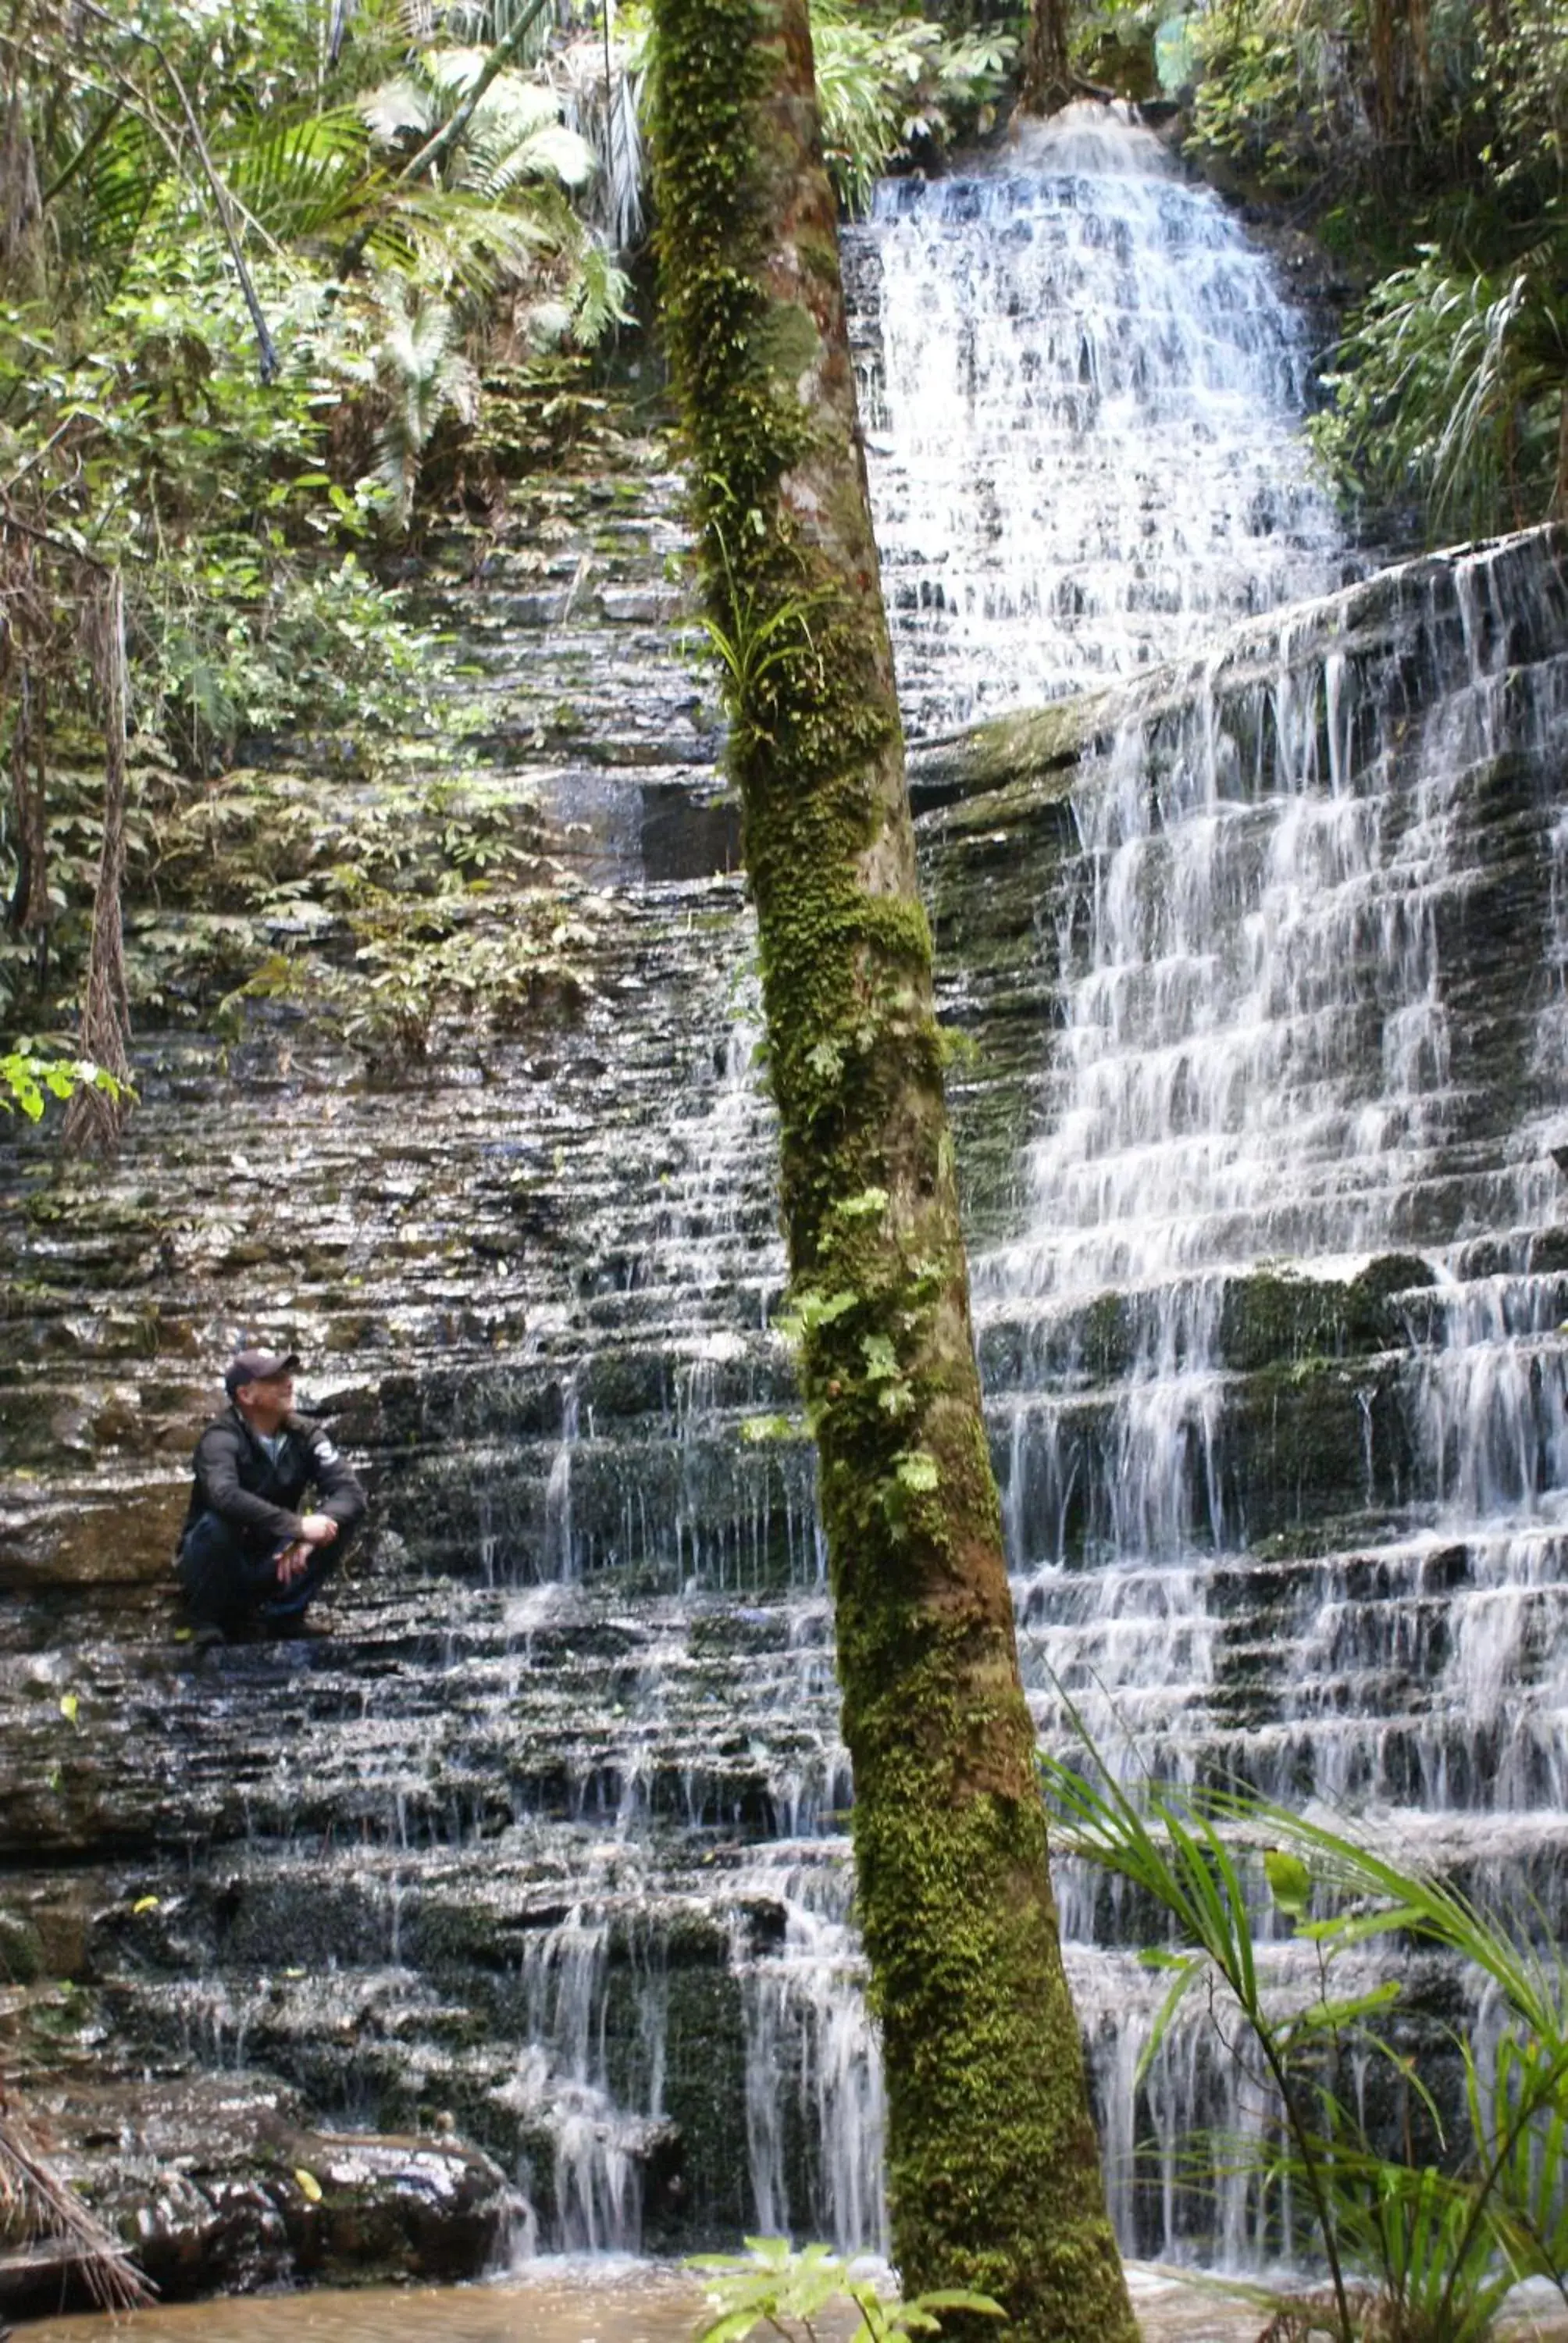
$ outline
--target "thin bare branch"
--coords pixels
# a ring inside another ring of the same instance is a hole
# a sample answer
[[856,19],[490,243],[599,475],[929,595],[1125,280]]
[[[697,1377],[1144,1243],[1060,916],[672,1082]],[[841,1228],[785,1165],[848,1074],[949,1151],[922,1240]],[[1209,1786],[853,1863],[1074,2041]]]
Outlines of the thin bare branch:
[[196,114],[184,83],[166,52],[151,35],[119,23],[95,0],[77,0],[82,9],[112,29],[124,33],[147,48],[157,60],[176,93],[199,160],[257,338],[259,377],[265,385],[273,381],[280,371],[281,361],[234,228],[230,196],[213,163]]

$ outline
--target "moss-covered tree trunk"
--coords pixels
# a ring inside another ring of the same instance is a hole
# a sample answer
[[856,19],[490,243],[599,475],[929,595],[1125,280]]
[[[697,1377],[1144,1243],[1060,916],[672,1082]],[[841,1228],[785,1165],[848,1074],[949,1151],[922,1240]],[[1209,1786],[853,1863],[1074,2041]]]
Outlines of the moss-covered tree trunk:
[[845,333],[832,194],[821,165],[805,0],[658,0],[655,183],[670,343],[699,507],[707,602],[730,678],[731,756],[743,802],[747,862],[759,917],[771,1072],[781,1127],[783,1208],[834,1591],[846,1735],[853,1762],[859,1908],[883,2038],[890,2111],[888,2166],[895,2252],[907,2287],[966,2284],[1000,2297],[1015,2334],[1053,2343],[1131,2343],[1136,2334],[1104,2203],[1075,2018],[1065,1984],[970,1331],[966,1274],[900,729]]

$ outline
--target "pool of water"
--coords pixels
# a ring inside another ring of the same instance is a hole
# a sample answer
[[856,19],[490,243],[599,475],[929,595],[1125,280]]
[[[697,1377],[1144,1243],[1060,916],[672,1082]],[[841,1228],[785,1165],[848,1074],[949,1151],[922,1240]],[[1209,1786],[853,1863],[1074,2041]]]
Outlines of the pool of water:
[[[16,2332],[47,2343],[691,2343],[705,2310],[700,2289],[688,2273],[648,2265],[544,2260],[503,2281],[475,2287],[336,2290],[230,2298],[156,2308],[119,2317],[74,2316],[18,2327]],[[1228,2299],[1196,2280],[1136,2266],[1128,2274],[1146,2343],[1253,2343],[1264,2318],[1257,2307]],[[850,2321],[822,2326],[829,2338],[847,2336]]]
[[498,2284],[424,2288],[378,2288],[227,2298],[145,2309],[118,2317],[73,2316],[17,2328],[16,2332],[46,2343],[689,2343],[704,2306],[699,2290],[685,2275],[647,2267],[621,2269],[564,2264]]
[[[650,2265],[544,2260],[503,2281],[474,2287],[337,2290],[230,2298],[156,2308],[119,2317],[75,2316],[17,2326],[15,2332],[42,2343],[691,2343],[705,2308],[699,2288],[688,2273]],[[1255,2343],[1268,2315],[1256,2302],[1239,2301],[1199,2278],[1133,2264],[1127,2274],[1145,2343]],[[1534,2315],[1524,2308],[1509,2331],[1512,2343],[1568,2343],[1568,2321],[1543,2304]],[[850,2329],[849,2320],[821,2323],[824,2337],[841,2339]]]

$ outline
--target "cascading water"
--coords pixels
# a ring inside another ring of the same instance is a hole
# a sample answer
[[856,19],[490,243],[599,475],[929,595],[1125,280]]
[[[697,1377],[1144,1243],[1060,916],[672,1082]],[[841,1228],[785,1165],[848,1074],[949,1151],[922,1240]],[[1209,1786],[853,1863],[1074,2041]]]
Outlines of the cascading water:
[[857,297],[862,418],[868,432],[874,513],[907,728],[914,738],[1128,675],[1212,633],[1226,620],[1337,583],[1342,558],[1335,523],[1295,431],[1310,362],[1301,322],[1280,298],[1268,266],[1210,191],[1183,180],[1154,135],[1109,108],[1080,104],[1046,124],[1031,124],[985,176],[885,183],[870,225],[846,236],[848,274]]
[[[441,611],[495,702],[509,762],[569,733],[546,779],[595,883],[620,889],[578,1016],[423,1073],[407,1112],[327,1059],[307,1142],[269,1033],[194,1135],[185,1040],[156,1065],[105,1193],[117,1220],[83,1266],[43,1215],[25,1242],[65,1294],[0,1400],[66,1519],[61,1568],[0,1667],[0,1722],[18,1792],[0,1818],[0,1853],[92,1876],[95,1916],[54,1974],[108,1976],[128,2061],[278,2076],[336,2121],[408,2129],[445,2111],[527,2194],[541,2246],[687,2251],[780,2226],[849,2247],[881,2243],[881,2090],[852,1929],[830,1619],[808,1450],[773,1306],[783,1280],[747,924],[659,566],[678,539],[663,506],[636,524],[596,480],[548,591],[532,566]],[[1542,534],[1352,584],[1297,437],[1304,341],[1235,224],[1132,123],[1076,112],[980,177],[890,188],[846,247],[897,656],[916,749],[969,718],[1092,686],[1084,759],[993,797],[927,785],[921,830],[950,1006],[975,1031],[981,1072],[955,1081],[961,1168],[976,1197],[975,1307],[1030,1693],[1044,1735],[1066,1746],[1062,1687],[1108,1742],[1185,1778],[1219,1769],[1284,1793],[1352,1799],[1479,1881],[1505,1860],[1563,1917],[1568,1414],[1559,1331],[1568,1314],[1568,825],[1556,808],[1568,690],[1563,541]],[[377,1466],[376,1568],[350,1590],[338,1635],[299,1658],[236,1652],[197,1679],[126,1641],[116,1587],[91,1614],[74,1574],[79,1521],[121,1521],[140,1493],[167,1511],[200,1377],[244,1304],[340,1385],[344,1438]],[[1135,2088],[1153,2009],[1125,1898],[1070,1864],[1058,1883],[1071,1980],[1090,2039],[1118,2227],[1129,2247],[1245,2258],[1281,2241],[1239,2183],[1184,2190],[1183,2135],[1261,2119],[1197,2029],[1174,2032]],[[106,1473],[79,1481],[84,1360],[96,1344]],[[637,528],[641,569],[594,587],[598,548]],[[95,1731],[65,1735],[67,1688]]]
[[[1064,1017],[1030,1163],[1026,1231],[976,1267],[978,1313],[1004,1420],[1023,1648],[1043,1732],[1064,1740],[1059,1683],[1110,1746],[1160,1772],[1250,1778],[1272,1794],[1370,1805],[1396,1840],[1441,1845],[1473,1878],[1500,1875],[1495,1811],[1532,1816],[1506,1856],[1546,1868],[1561,1837],[1568,1605],[1560,1594],[1567,1483],[1557,1167],[1548,1149],[1568,1103],[1551,1074],[1557,983],[1522,968],[1511,1015],[1478,1033],[1467,1018],[1478,977],[1521,913],[1556,966],[1561,891],[1553,798],[1568,688],[1568,605],[1556,557],[1535,538],[1408,568],[1276,624],[1252,622],[1175,680],[1126,699],[1102,751],[1081,765],[1074,803],[1083,845],[1058,899]],[[1155,2063],[1142,2104],[1166,2167],[1201,2120],[1233,2132],[1249,2112],[1214,2061],[1180,2036]],[[1194,2233],[1226,2255],[1278,2243],[1230,2180],[1211,2228],[1167,2188],[1144,2195],[1133,2235],[1167,2253]],[[1149,2017],[1127,1986],[1108,1998],[1078,1958],[1083,2006],[1101,2012],[1101,2093],[1113,2105]],[[1261,1372],[1258,1323],[1297,1312],[1287,1373]],[[1499,870],[1498,829],[1519,831],[1520,862]],[[1286,1470],[1257,1451],[1263,1403]],[[1069,1895],[1069,1933],[1091,1917]]]
[[[1303,367],[1300,334],[1213,196],[1180,183],[1150,135],[1079,107],[1036,136],[1030,176],[886,189],[860,266],[879,328],[866,359],[874,490],[901,682],[918,730],[1121,678],[1073,782],[1077,846],[1040,894],[1060,1027],[1047,1037],[1018,1234],[973,1264],[977,1322],[1003,1479],[1024,1667],[1043,1735],[1068,1745],[1063,1693],[1111,1751],[1183,1779],[1221,1772],[1282,1795],[1356,1799],[1484,1870],[1495,1809],[1532,1812],[1540,1852],[1561,1838],[1568,1606],[1559,1591],[1568,1475],[1560,1262],[1532,1276],[1533,1232],[1557,1217],[1563,1130],[1561,823],[1552,805],[1568,700],[1568,606],[1556,564],[1528,540],[1314,599],[1346,564],[1295,435]],[[1092,2046],[1117,2219],[1130,2245],[1241,2257],[1282,2243],[1237,2179],[1219,2173],[1207,2209],[1175,2187],[1181,2141],[1204,2123],[1233,2137],[1261,2118],[1198,2025],[1175,2034],[1133,2093],[1152,2006],[1121,1958],[1088,1950],[1111,1921],[1105,1896],[1067,1869],[1061,1905],[1070,1966]],[[1497,820],[1519,825],[1547,974],[1521,987],[1511,1093],[1467,1020],[1495,910]],[[1341,1457],[1260,1469],[1261,1348],[1250,1318],[1303,1307],[1315,1286],[1321,1322],[1294,1342],[1297,1431]],[[1377,1287],[1382,1317],[1363,1364],[1337,1362],[1357,1278]],[[1133,2138],[1158,2142],[1157,2176],[1134,2183]],[[1223,622],[1291,600],[1290,616]]]

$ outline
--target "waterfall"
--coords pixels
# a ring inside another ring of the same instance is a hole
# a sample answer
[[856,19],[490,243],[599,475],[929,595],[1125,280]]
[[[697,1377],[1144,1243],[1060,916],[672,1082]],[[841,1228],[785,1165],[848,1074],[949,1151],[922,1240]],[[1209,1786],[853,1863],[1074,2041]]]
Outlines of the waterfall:
[[1295,431],[1310,363],[1305,336],[1260,255],[1211,191],[1184,180],[1155,136],[1119,113],[1088,103],[1031,126],[985,176],[883,183],[870,224],[846,236],[875,521],[907,729],[917,737],[1131,674],[1211,633],[1225,621],[1338,583],[1342,564],[1335,523]]
[[[534,545],[443,555],[438,609],[508,770],[535,765],[593,884],[617,892],[572,1011],[421,1067],[392,1101],[344,1056],[311,1061],[329,1111],[303,1150],[296,1073],[216,1073],[188,1033],[166,1041],[85,1233],[12,1210],[0,1236],[40,1282],[10,1329],[4,1554],[21,1603],[0,1694],[6,1862],[70,1869],[61,1972],[105,1979],[127,2077],[253,2068],[336,2121],[417,2129],[440,2111],[507,2167],[544,2248],[705,2251],[760,2229],[881,2247],[882,2084],[851,1916],[844,1752],[811,1454],[775,1308],[784,1275],[749,928],[711,758],[711,681],[689,674],[666,579],[678,482],[586,481],[542,586]],[[1568,1919],[1568,828],[1559,779],[1568,709],[1568,535],[1545,530],[1359,577],[1302,447],[1308,337],[1234,220],[1131,120],[1077,108],[968,177],[890,186],[845,243],[855,347],[946,1013],[976,1041],[952,1079],[980,1351],[1030,1707],[1050,1745],[1069,1745],[1063,1695],[1130,1764],[1352,1807],[1473,1887],[1521,1877],[1559,1929]],[[99,1546],[160,1556],[218,1302],[294,1342],[376,1483],[374,1555],[347,1574],[337,1635],[170,1672],[155,1590],[79,1574]],[[1291,2233],[1233,2172],[1191,2188],[1186,2137],[1269,2120],[1191,2010],[1137,2079],[1163,1982],[1138,1966],[1138,1899],[1068,1862],[1058,1900],[1123,2244],[1165,2256],[1256,2261]],[[1081,758],[983,787],[941,780],[945,738],[970,718],[1072,694]]]
[[[1037,960],[1057,1011],[1041,1024],[1014,1229],[972,1263],[977,1326],[1004,1502],[1026,1685],[1043,1736],[1070,1745],[1064,1694],[1113,1756],[1180,1780],[1231,1776],[1283,1797],[1348,1801],[1483,1878],[1498,1871],[1495,1814],[1514,1819],[1509,1855],[1548,1875],[1563,1830],[1568,1680],[1568,1453],[1562,1247],[1534,1233],[1557,1220],[1568,1105],[1563,1051],[1563,825],[1553,801],[1568,702],[1568,612],[1560,551],[1531,538],[1410,564],[1357,586],[1298,439],[1305,344],[1269,272],[1211,195],[1183,183],[1148,132],[1077,106],[982,178],[885,188],[853,258],[873,494],[907,718],[917,738],[1017,704],[1110,685],[1071,786],[1071,847],[1039,877]],[[1065,1865],[1060,1905],[1124,2244],[1246,2260],[1290,2242],[1235,2174],[1216,2171],[1206,2207],[1175,2184],[1182,2139],[1202,2125],[1236,2137],[1260,2117],[1195,2016],[1132,2088],[1154,2002],[1121,1955],[1117,1898]],[[1477,1015],[1510,948],[1519,952],[1511,1013]]]
[[[1051,1052],[1023,1233],[975,1267],[982,1350],[1010,1354],[1008,1514],[1042,1674],[1062,1675],[1066,1622],[1079,1668],[1140,1714],[1147,1686],[1184,1685],[1170,1755],[1180,1767],[1215,1749],[1193,1656],[1213,1647],[1201,1556],[1245,1555],[1261,1526],[1232,1451],[1246,1312],[1266,1263],[1343,1292],[1372,1257],[1399,1253],[1413,1355],[1373,1416],[1372,1377],[1361,1392],[1360,1506],[1373,1522],[1395,1489],[1431,1542],[1471,1539],[1477,1591],[1452,1598],[1460,1630],[1441,1682],[1473,1715],[1482,1649],[1520,1648],[1506,1624],[1519,1569],[1539,1582],[1567,1471],[1559,1279],[1473,1265],[1464,1242],[1473,1227],[1524,1227],[1552,1212],[1558,1175],[1541,1138],[1561,1109],[1542,1084],[1542,1115],[1481,1137],[1501,1111],[1449,996],[1468,983],[1456,942],[1465,921],[1483,930],[1489,793],[1503,774],[1538,840],[1547,932],[1558,922],[1557,825],[1548,815],[1549,759],[1567,682],[1561,583],[1507,544],[1444,565],[1417,564],[1278,623],[1252,621],[1149,699],[1128,695],[1101,753],[1083,761],[1074,805],[1083,849],[1062,883],[1064,1024]],[[1543,1062],[1555,993],[1545,984],[1522,1002],[1522,1060]],[[1292,1758],[1324,1786],[1350,1787],[1332,1751],[1298,1735]],[[1085,1360],[1085,1334],[1112,1313],[1117,1326],[1113,1373]],[[1401,680],[1413,671],[1450,678],[1413,719]],[[1320,1697],[1332,1638],[1322,1622],[1312,1634]],[[1147,1648],[1150,1612],[1167,1637],[1162,1665]],[[1087,1562],[1105,1574],[1090,1595],[1072,1574]],[[1519,1780],[1523,1755],[1498,1770],[1499,1796]]]

